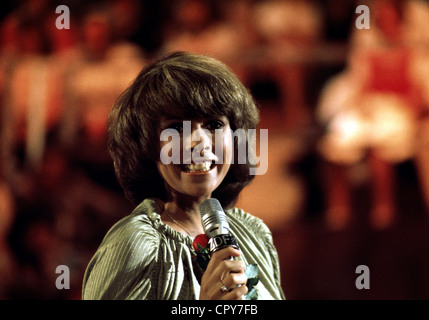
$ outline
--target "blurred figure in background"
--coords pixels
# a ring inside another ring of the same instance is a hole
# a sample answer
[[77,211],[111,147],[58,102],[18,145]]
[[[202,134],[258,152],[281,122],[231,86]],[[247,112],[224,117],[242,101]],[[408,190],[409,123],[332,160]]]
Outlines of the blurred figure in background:
[[170,10],[171,18],[166,24],[164,31],[164,38],[163,45],[161,49],[162,53],[177,51],[184,51],[211,56],[220,60],[227,64],[239,77],[242,81],[246,82],[248,76],[246,58],[253,48],[255,39],[251,21],[251,0],[224,1],[196,0],[182,0],[173,5]]
[[415,60],[415,73],[417,81],[421,86],[422,102],[424,108],[419,123],[419,128],[418,145],[416,159],[417,172],[419,177],[428,215],[429,213],[429,118],[428,114],[429,102],[429,82],[426,77],[429,73],[429,33],[426,31],[429,30],[429,2],[424,0],[409,0],[404,16],[406,23],[405,34],[409,44],[413,49]]
[[16,263],[14,254],[12,252],[8,243],[8,239],[15,217],[15,206],[13,196],[10,189],[3,176],[0,173],[0,300],[7,299],[10,297],[10,289],[12,288],[15,278]]
[[149,12],[146,12],[146,8],[143,2],[138,0],[112,0],[110,4],[110,8],[112,12],[113,19],[112,20],[112,31],[115,42],[127,42],[135,36],[138,32],[138,30],[142,28],[144,19],[146,19]]
[[19,18],[15,15],[9,15],[2,21],[0,29],[1,34],[0,63],[0,118],[1,122],[0,129],[0,164],[4,178],[9,182],[12,178],[12,174],[14,170],[14,157],[12,152],[15,134],[14,133],[14,128],[11,121],[13,113],[11,106],[11,77],[19,60],[19,54],[20,50],[19,45]]
[[14,131],[12,144],[18,158],[17,166],[32,171],[37,170],[42,160],[47,134],[56,127],[60,114],[57,85],[59,81],[58,75],[49,66],[47,41],[39,21],[35,21],[29,17],[20,22],[19,37],[18,35],[20,50],[19,60],[10,78],[10,101],[11,115],[10,120]]
[[323,22],[321,9],[316,1],[306,0],[272,0],[257,2],[254,6],[252,16],[256,30],[261,40],[262,47],[265,52],[264,61],[261,60],[259,74],[268,75],[273,78],[280,91],[280,101],[285,121],[285,126],[297,131],[308,125],[311,117],[307,97],[306,87],[310,69],[307,65],[313,62],[312,52],[316,45],[320,43],[323,30]]
[[80,60],[70,76],[67,90],[66,103],[67,115],[65,116],[66,128],[64,138],[76,160],[82,165],[84,170],[98,170],[101,175],[105,170],[111,171],[111,164],[106,147],[106,127],[107,115],[114,102],[119,95],[137,75],[144,63],[144,57],[138,47],[122,42],[115,42],[112,38],[112,17],[109,7],[105,8],[97,6],[86,14],[82,21],[81,26]]
[[416,155],[418,126],[422,113],[421,89],[413,71],[414,61],[413,51],[404,35],[404,21],[403,17],[406,1],[376,0],[371,3],[371,28],[367,30],[355,30],[351,51],[346,71],[332,79],[325,88],[320,100],[319,111],[319,119],[326,124],[327,131],[319,145],[321,153],[328,163],[325,179],[327,183],[327,221],[329,226],[336,229],[346,226],[349,222],[353,208],[349,173],[348,169],[365,160],[370,170],[372,186],[372,209],[370,213],[370,221],[373,228],[381,229],[392,225],[397,216],[395,198],[395,164],[411,159]]
[[198,53],[206,50],[208,40],[205,34],[216,21],[216,15],[214,12],[214,6],[212,2],[208,0],[181,0],[171,6],[168,13],[169,17],[164,28],[163,37],[163,46],[162,51],[166,53],[174,51],[185,51]]

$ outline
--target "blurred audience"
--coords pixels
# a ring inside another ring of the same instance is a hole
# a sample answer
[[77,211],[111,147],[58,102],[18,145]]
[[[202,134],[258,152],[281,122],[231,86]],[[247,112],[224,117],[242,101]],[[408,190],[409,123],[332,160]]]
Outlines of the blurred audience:
[[[10,6],[11,10],[0,23],[0,299],[22,298],[79,299],[82,276],[89,259],[108,228],[132,209],[115,179],[113,168],[106,146],[106,120],[111,107],[119,95],[149,61],[171,51],[188,51],[214,56],[227,64],[249,88],[268,81],[278,92],[274,102],[277,107],[273,117],[282,134],[273,138],[277,149],[283,144],[284,134],[294,147],[287,146],[274,161],[276,179],[292,179],[280,171],[294,161],[301,161],[302,150],[311,143],[302,138],[317,126],[316,119],[327,129],[318,143],[318,155],[326,166],[322,181],[326,182],[326,208],[329,227],[337,229],[347,225],[352,215],[352,170],[364,164],[371,169],[373,200],[372,225],[381,228],[391,225],[397,215],[393,193],[395,189],[394,165],[412,158],[416,161],[422,189],[429,209],[429,122],[426,109],[429,104],[429,85],[425,78],[429,70],[429,39],[426,31],[429,23],[429,3],[422,0],[395,1],[373,0],[370,31],[354,29],[354,1],[320,0],[181,0],[177,1],[119,0],[68,1],[40,0],[24,0]],[[330,40],[350,44],[345,70],[325,83],[318,105],[312,105],[312,96],[319,96],[310,86],[326,77],[315,66],[330,67],[334,57],[342,59],[342,55],[329,49]],[[316,202],[311,198],[304,199],[301,182],[291,181],[289,192],[294,213],[303,202]],[[69,266],[71,274],[71,290],[58,290],[55,286],[57,265]],[[71,29],[57,29],[55,7],[60,4],[70,6]],[[263,114],[267,101],[259,101]]]
[[[107,228],[130,209],[117,184],[105,143],[107,113],[116,99],[143,67],[145,60],[142,50],[125,38],[125,30],[113,34],[112,15],[114,2],[98,3],[93,9],[91,5],[83,16],[73,20],[70,29],[56,29],[55,24],[55,8],[47,1],[27,1],[3,21],[2,30],[1,71],[1,152],[2,186],[1,191],[2,199],[9,195],[16,209],[10,228],[2,228],[2,239],[9,239],[10,250],[1,250],[1,273],[10,272],[18,277],[3,286],[2,296],[12,298],[79,298],[82,272],[94,247],[98,245],[101,235],[98,230]],[[66,291],[57,290],[55,286],[55,267],[63,264],[69,266],[74,290]],[[17,259],[13,271],[8,264],[8,251]],[[8,215],[2,211],[5,225]]]

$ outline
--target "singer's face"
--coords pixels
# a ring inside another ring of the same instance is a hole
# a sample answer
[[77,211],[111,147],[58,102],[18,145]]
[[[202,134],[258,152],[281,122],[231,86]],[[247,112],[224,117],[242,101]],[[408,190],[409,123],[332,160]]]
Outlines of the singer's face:
[[181,119],[171,119],[163,118],[160,122],[160,161],[156,162],[160,173],[167,185],[170,193],[174,193],[178,196],[185,196],[195,198],[204,198],[209,197],[214,190],[218,187],[225,177],[231,165],[232,151],[233,146],[231,129],[227,117],[221,117],[213,119],[198,119],[190,121],[185,121]]

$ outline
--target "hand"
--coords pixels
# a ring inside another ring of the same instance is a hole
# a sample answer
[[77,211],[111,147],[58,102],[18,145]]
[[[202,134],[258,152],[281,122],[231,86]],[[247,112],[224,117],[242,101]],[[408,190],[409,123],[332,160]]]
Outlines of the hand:
[[[239,257],[241,252],[231,247],[227,247],[214,253],[211,258],[206,270],[201,280],[200,300],[240,300],[243,295],[247,293],[248,289],[246,285],[247,277],[245,274],[245,264],[240,260],[231,260],[230,257]],[[222,285],[229,289],[226,293],[221,290]]]

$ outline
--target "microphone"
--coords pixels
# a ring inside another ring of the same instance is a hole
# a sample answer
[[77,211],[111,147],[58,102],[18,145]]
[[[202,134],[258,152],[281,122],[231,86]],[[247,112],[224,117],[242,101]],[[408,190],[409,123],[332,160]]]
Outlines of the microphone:
[[224,211],[220,203],[216,198],[210,198],[203,201],[199,206],[202,222],[203,227],[206,234],[209,238],[209,249],[210,255],[219,250],[228,246],[232,246],[236,249],[239,249],[238,243],[237,243],[235,238],[230,232],[230,228]]

